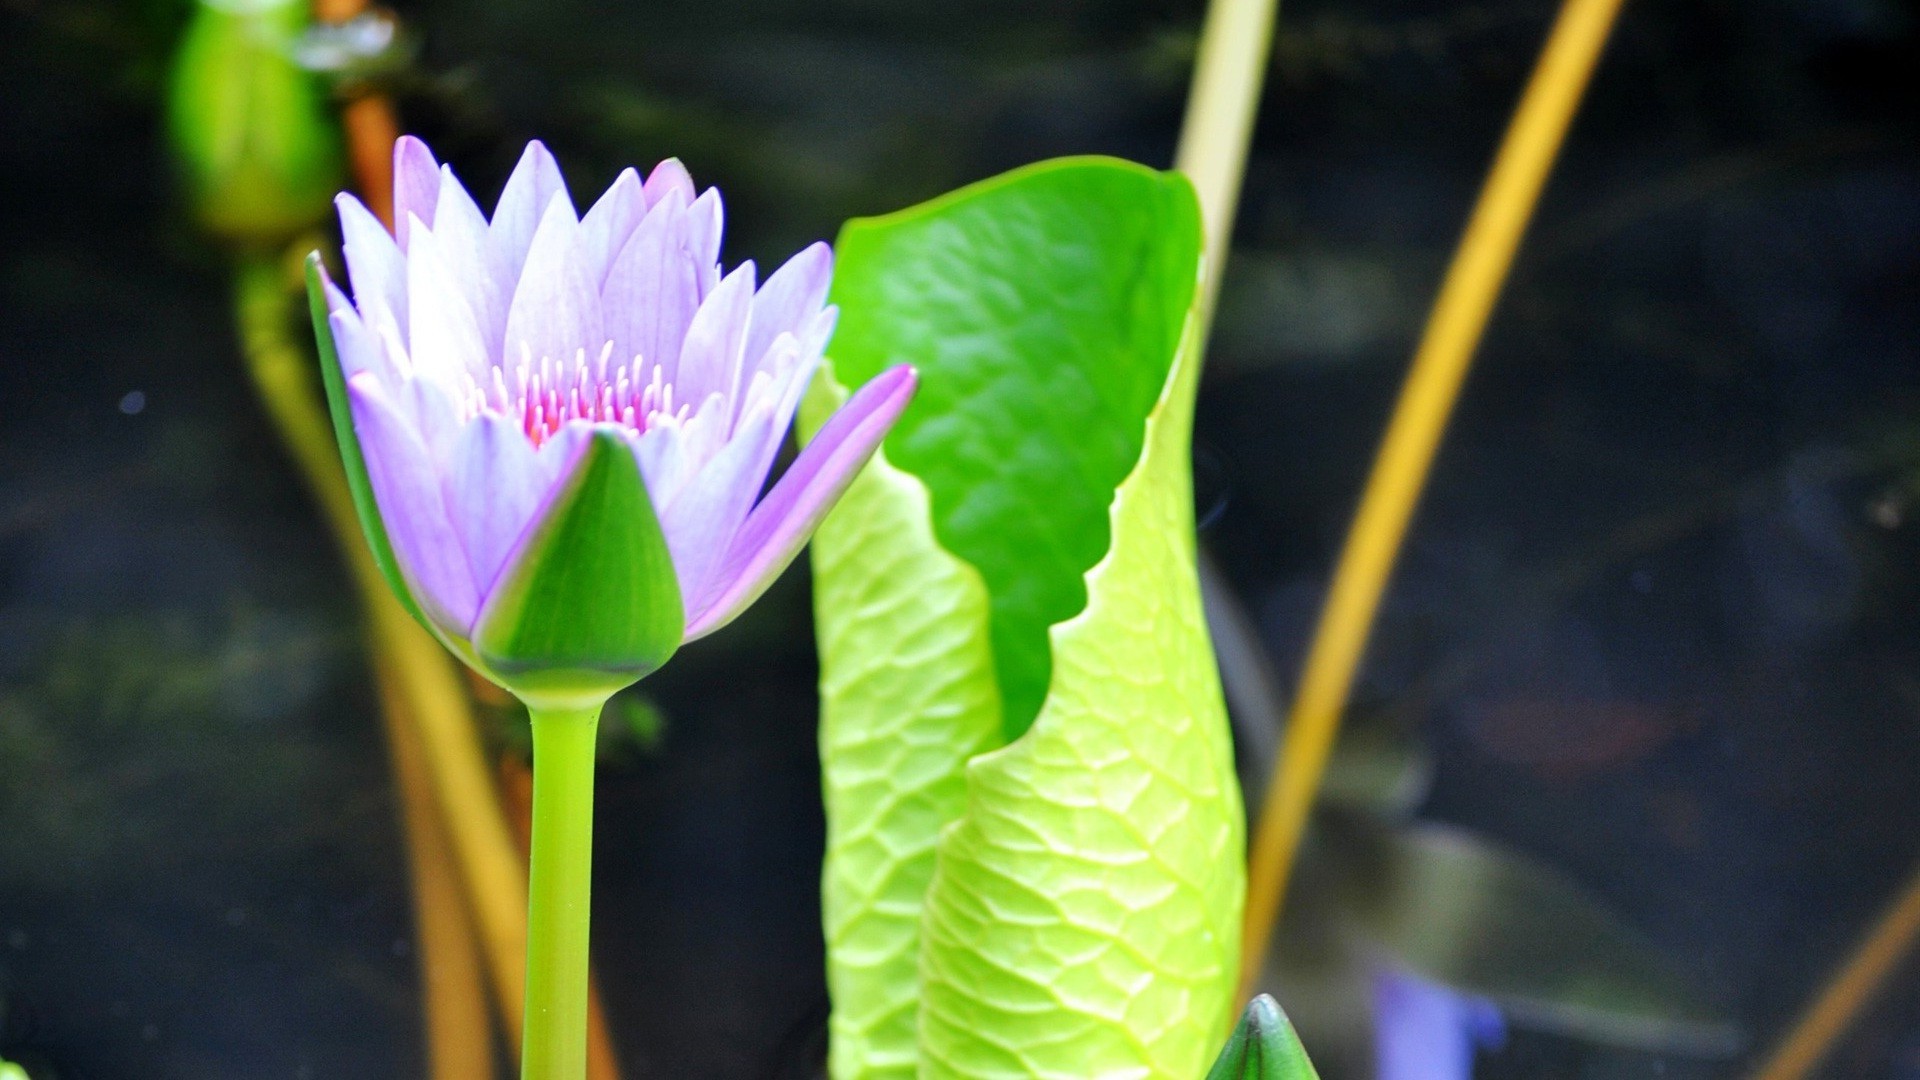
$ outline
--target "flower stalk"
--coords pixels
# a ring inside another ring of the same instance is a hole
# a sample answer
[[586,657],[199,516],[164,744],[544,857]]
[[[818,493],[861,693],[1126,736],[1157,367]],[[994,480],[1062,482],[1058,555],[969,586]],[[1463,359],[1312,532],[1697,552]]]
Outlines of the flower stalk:
[[593,800],[596,735],[601,705],[584,708],[535,708],[530,711],[534,750],[534,784],[522,1080],[577,1080],[585,1075],[588,1039],[589,979],[588,971]]
[[588,965],[594,728],[605,700],[663,665],[680,645],[729,623],[786,567],[889,430],[916,387],[911,368],[892,367],[852,396],[769,489],[766,478],[833,326],[830,249],[817,243],[760,282],[752,262],[722,275],[718,254],[723,213],[717,191],[700,192],[677,160],[662,162],[644,181],[630,169],[582,216],[545,146],[531,143],[489,217],[419,140],[404,137],[394,146],[395,231],[348,194],[338,199],[352,293],[338,288],[310,256],[309,287],[335,435],[372,561],[408,614],[478,674],[521,698],[534,718],[535,773],[522,1037],[524,1078],[581,1080],[586,1071],[590,1004]]

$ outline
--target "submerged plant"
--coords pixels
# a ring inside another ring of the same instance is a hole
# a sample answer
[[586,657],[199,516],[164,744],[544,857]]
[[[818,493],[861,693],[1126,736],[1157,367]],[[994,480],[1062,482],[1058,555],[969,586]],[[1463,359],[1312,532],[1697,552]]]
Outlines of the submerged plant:
[[833,257],[824,243],[805,249],[758,286],[752,262],[722,276],[718,262],[722,215],[718,192],[699,193],[678,161],[662,162],[645,181],[628,169],[584,216],[577,214],[552,157],[539,143],[529,145],[490,219],[421,142],[408,138],[396,145],[396,234],[390,235],[353,196],[339,197],[352,300],[309,262],[324,374],[354,496],[377,561],[400,599],[461,660],[524,700],[532,714],[536,773],[524,1077],[571,1080],[583,1069],[588,885],[594,730],[607,697],[661,666],[683,642],[711,632],[740,614],[791,560],[905,407],[916,384],[911,368],[890,367],[832,416],[763,499],[764,481],[835,322],[826,300]]

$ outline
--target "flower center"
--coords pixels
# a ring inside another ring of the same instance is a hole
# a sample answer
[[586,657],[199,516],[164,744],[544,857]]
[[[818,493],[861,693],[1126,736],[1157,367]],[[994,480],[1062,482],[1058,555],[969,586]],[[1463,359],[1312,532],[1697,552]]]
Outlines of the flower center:
[[536,362],[525,344],[517,364],[492,366],[485,382],[468,373],[461,403],[461,420],[471,420],[484,411],[518,419],[528,439],[537,447],[572,420],[619,424],[641,434],[658,422],[679,423],[686,421],[691,406],[675,403],[672,383],[665,381],[660,365],[648,365],[638,355],[628,364],[611,365],[612,341],[602,347],[596,360],[589,362],[585,348],[578,350],[570,361],[557,361],[544,356]]

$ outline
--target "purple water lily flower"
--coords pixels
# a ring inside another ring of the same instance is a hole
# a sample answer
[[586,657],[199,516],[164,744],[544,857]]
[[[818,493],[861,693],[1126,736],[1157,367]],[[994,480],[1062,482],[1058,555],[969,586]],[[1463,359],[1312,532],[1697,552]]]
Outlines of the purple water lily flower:
[[1476,1047],[1501,1045],[1505,1038],[1505,1025],[1499,1008],[1491,1001],[1446,987],[1400,967],[1384,962],[1371,974],[1377,1080],[1472,1080]]
[[[619,640],[580,642],[571,627],[605,621],[614,640],[631,611],[596,612],[597,594],[583,574],[532,565],[555,550],[584,567],[580,536],[598,535],[603,524],[568,525],[554,520],[586,505],[639,507],[608,527],[644,562],[648,535],[663,539],[672,574],[626,593],[677,591],[677,631],[666,651],[728,623],[779,575],[887,432],[915,390],[912,369],[896,367],[861,388],[826,424],[763,499],[764,481],[834,326],[836,310],[826,303],[833,256],[825,243],[806,248],[758,285],[751,261],[722,276],[719,261],[723,211],[717,190],[698,191],[678,160],[663,161],[644,181],[627,169],[584,215],[578,215],[553,158],[537,141],[528,146],[489,219],[422,142],[408,136],[395,145],[395,234],[390,235],[355,197],[338,197],[353,299],[326,281],[324,297],[351,426],[400,588],[442,640],[489,675],[540,666],[544,644],[574,634],[552,661],[638,677],[666,657],[622,657]],[[619,501],[618,485],[634,468],[605,464],[595,447],[624,449],[644,484],[640,503]],[[524,619],[553,594],[578,610],[547,614],[533,631],[500,624]],[[626,554],[598,552],[587,562],[617,568]],[[649,506],[658,525],[633,525]]]

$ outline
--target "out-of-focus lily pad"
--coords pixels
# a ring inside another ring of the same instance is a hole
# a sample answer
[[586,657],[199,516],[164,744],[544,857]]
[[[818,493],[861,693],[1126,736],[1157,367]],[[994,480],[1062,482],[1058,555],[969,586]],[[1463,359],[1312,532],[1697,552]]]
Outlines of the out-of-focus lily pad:
[[1345,863],[1339,875],[1345,909],[1368,941],[1418,973],[1455,989],[1493,999],[1517,1024],[1637,1048],[1709,1055],[1732,1053],[1741,1042],[1732,1021],[1651,944],[1600,901],[1553,868],[1457,828],[1428,824],[1393,827],[1352,814],[1322,813],[1320,824]]
[[1432,755],[1398,714],[1360,713],[1348,721],[1330,758],[1319,796],[1323,803],[1397,818],[1410,815],[1431,788],[1433,769]]

